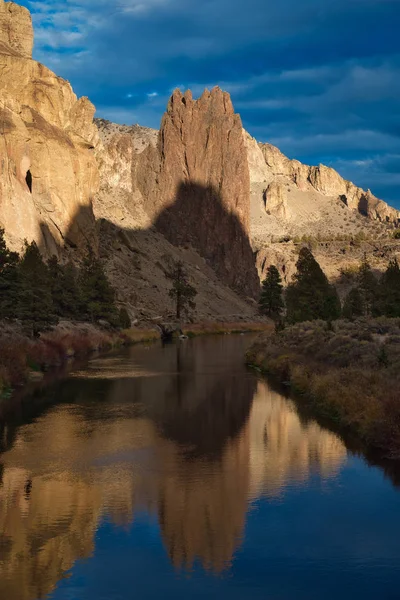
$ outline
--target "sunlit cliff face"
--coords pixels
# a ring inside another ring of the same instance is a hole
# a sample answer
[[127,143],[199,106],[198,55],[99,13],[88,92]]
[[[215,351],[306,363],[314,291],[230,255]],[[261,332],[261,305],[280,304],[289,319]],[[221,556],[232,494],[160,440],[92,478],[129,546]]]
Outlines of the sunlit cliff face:
[[[180,355],[171,354],[167,357],[169,376],[160,378],[150,373],[147,377],[112,380],[112,362],[107,359],[92,375],[108,373],[108,379],[88,380],[83,389],[72,382],[69,396],[74,402],[74,390],[79,389],[82,396],[76,404],[63,404],[47,412],[34,423],[21,427],[1,458],[0,485],[0,596],[12,600],[34,600],[49,593],[78,559],[89,557],[93,552],[96,531],[104,520],[112,520],[117,526],[134,523],[135,513],[144,511],[158,518],[163,544],[175,568],[190,569],[196,562],[214,573],[227,569],[242,539],[249,502],[263,496],[283,495],[287,486],[301,486],[311,474],[320,474],[323,478],[334,476],[345,458],[345,448],[335,436],[316,425],[301,423],[293,404],[260,382],[256,391],[250,379],[242,378],[242,388],[234,375],[209,374],[205,388],[182,381],[177,375],[180,369],[192,369],[200,377],[206,366],[201,352],[195,357],[188,351]],[[214,442],[206,443],[206,437],[214,437]],[[196,425],[202,436],[196,437]]]

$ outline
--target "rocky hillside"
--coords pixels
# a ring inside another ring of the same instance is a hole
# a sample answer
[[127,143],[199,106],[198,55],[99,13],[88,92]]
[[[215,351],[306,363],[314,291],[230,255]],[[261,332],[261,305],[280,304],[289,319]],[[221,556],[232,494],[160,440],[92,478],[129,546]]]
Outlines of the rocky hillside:
[[259,143],[244,131],[248,153],[251,183],[251,231],[253,242],[257,244],[274,241],[280,237],[311,235],[330,239],[338,235],[354,235],[362,231],[372,230],[375,238],[400,223],[400,212],[375,197],[370,190],[366,191],[343,179],[334,169],[322,165],[310,167],[295,160],[290,160],[272,145]]
[[[136,125],[118,125],[102,119],[93,120],[94,108],[87,98],[77,99],[69,83],[32,59],[33,32],[30,14],[25,8],[0,0],[0,134],[0,226],[5,227],[8,243],[19,252],[25,239],[37,241],[43,253],[79,261],[88,242],[104,257],[108,273],[117,290],[119,303],[126,306],[133,317],[147,318],[170,313],[173,305],[168,295],[169,284],[165,277],[172,260],[184,260],[198,293],[196,317],[254,317],[260,279],[271,262],[278,264],[285,279],[290,279],[297,252],[296,239],[305,235],[320,239],[322,264],[334,280],[359,254],[346,239],[357,234],[373,239],[378,268],[398,247],[386,243],[392,228],[398,224],[400,214],[382,201],[341,178],[335,171],[325,166],[309,167],[284,156],[276,147],[258,142],[243,130],[240,116],[235,113],[229,95],[218,88],[206,92],[196,101],[189,92],[174,91],[158,131]],[[339,235],[347,248],[335,245]]]

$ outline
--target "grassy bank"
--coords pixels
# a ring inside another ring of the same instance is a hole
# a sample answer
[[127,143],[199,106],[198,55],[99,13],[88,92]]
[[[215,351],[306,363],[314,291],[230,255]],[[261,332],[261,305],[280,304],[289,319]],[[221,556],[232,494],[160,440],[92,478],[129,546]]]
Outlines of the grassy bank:
[[273,327],[270,322],[217,322],[206,321],[202,322],[184,325],[182,328],[183,333],[189,337],[193,337],[201,335],[216,334],[224,334],[243,333],[273,331]]
[[25,336],[17,326],[2,324],[0,331],[0,397],[10,394],[12,390],[32,380],[40,380],[43,373],[53,368],[59,367],[71,359],[85,357],[96,351],[106,351],[121,346],[159,339],[160,335],[156,331],[143,329],[120,331],[104,330],[89,324],[76,324],[65,322],[59,324],[50,332],[41,335],[39,339],[33,340]]
[[376,320],[361,320],[356,322],[338,321],[330,325],[321,321],[299,324],[276,334],[260,336],[248,351],[247,362],[287,384],[307,401],[320,416],[328,417],[357,435],[367,444],[380,449],[390,456],[400,458],[400,319],[381,318]]

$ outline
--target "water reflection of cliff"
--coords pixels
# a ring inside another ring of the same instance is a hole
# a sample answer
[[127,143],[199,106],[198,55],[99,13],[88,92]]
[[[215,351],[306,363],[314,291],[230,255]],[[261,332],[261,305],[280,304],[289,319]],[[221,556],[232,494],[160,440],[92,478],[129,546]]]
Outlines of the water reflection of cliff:
[[322,428],[314,421],[302,422],[299,417],[294,403],[273,390],[264,382],[260,382],[254,399],[249,424],[250,456],[250,498],[257,498],[262,495],[275,496],[283,493],[286,487],[306,481],[314,472],[326,478],[336,474],[346,457],[346,449],[342,442],[336,435]]
[[[145,510],[157,516],[164,544],[174,566],[189,568],[198,560],[205,568],[219,572],[229,565],[243,533],[248,501],[262,494],[278,494],[288,480],[304,481],[312,471],[328,476],[338,468],[345,455],[344,449],[336,437],[314,425],[301,425],[293,406],[262,383],[246,373],[241,364],[243,349],[240,342],[223,338],[164,350],[152,349],[147,353],[135,354],[125,361],[102,360],[95,364],[88,379],[78,379],[62,386],[62,399],[70,401],[46,412],[33,423],[18,428],[12,436],[4,430],[2,440],[6,450],[0,459],[0,597],[9,600],[35,600],[49,593],[77,559],[88,557],[94,550],[94,534],[104,518],[119,524],[134,522],[136,512]],[[134,378],[132,360],[135,372],[147,373],[145,377]]]

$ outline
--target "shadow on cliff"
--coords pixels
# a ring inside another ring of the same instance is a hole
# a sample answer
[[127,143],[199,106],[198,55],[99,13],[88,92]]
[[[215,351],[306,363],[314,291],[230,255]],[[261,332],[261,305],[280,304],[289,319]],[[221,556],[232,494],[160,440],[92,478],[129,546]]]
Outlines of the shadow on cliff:
[[[258,298],[260,285],[255,265],[255,259],[247,233],[237,215],[227,210],[219,192],[216,188],[192,182],[182,182],[178,187],[174,201],[168,206],[157,212],[150,229],[131,229],[116,225],[105,219],[98,219],[96,223],[97,233],[97,241],[101,254],[104,238],[119,238],[129,249],[129,238],[131,233],[137,241],[141,236],[146,238],[150,230],[159,232],[174,246],[191,247],[202,256],[224,284],[230,287],[243,296]],[[93,236],[89,233],[81,235],[80,245],[69,241],[77,239],[76,231],[85,232],[88,223],[93,222],[93,211],[90,207],[81,207],[70,225],[68,233],[64,236],[64,246],[79,256],[79,252],[84,250],[89,242],[93,246]],[[41,227],[42,235],[41,252],[47,256],[57,253],[62,256],[63,248],[58,246],[47,225],[42,222]]]

